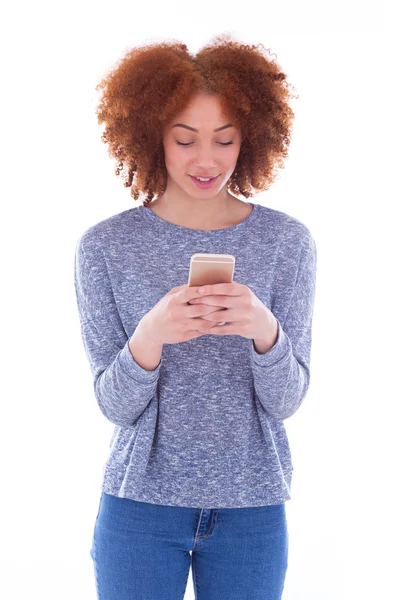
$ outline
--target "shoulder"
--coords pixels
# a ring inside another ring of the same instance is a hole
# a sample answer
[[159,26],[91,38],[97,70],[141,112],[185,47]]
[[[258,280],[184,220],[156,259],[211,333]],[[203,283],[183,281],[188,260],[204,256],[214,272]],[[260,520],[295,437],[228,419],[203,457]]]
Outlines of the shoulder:
[[309,227],[300,219],[282,211],[259,204],[259,208],[261,221],[265,230],[270,232],[279,240],[280,244],[291,246],[293,248],[305,247],[306,248],[315,243],[312,233]]
[[77,251],[83,251],[84,254],[96,254],[109,247],[114,243],[122,242],[127,239],[127,236],[132,235],[132,226],[135,219],[137,208],[135,207],[121,212],[106,218],[86,228],[80,235],[77,241],[76,246]]

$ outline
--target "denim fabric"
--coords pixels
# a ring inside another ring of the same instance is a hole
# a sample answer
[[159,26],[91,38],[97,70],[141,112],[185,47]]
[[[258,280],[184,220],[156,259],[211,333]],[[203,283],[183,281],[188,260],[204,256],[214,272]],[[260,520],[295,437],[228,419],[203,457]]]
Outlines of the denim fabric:
[[142,502],[102,493],[90,553],[93,561],[98,600],[183,600],[188,580],[190,565],[192,569],[193,585],[196,600],[281,600],[288,562],[288,539],[285,503],[274,505],[230,509],[174,507]]

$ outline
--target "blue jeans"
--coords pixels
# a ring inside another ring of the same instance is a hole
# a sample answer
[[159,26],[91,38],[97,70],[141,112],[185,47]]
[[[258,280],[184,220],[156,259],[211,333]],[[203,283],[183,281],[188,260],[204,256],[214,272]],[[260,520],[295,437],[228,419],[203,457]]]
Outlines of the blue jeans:
[[288,554],[288,539],[285,504],[255,507],[215,509],[166,506],[121,498],[102,492],[94,530],[90,554],[93,560],[98,600],[183,600],[187,584],[190,566],[192,567],[193,586],[196,600],[280,600],[286,575]]

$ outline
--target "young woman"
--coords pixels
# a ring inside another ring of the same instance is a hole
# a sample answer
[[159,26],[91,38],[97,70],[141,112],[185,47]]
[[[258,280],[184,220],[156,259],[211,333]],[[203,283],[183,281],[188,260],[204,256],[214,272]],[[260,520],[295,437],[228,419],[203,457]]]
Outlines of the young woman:
[[[184,44],[155,44],[130,50],[97,88],[104,90],[98,110],[99,123],[106,123],[102,138],[117,161],[117,176],[124,168],[134,201],[144,194],[144,203],[109,217],[84,231],[76,246],[75,282],[82,336],[93,378],[95,398],[102,413],[115,426],[103,475],[102,490],[90,554],[94,562],[98,597],[104,600],[183,600],[190,567],[197,600],[281,599],[288,562],[288,539],[285,504],[289,499],[293,466],[284,421],[299,409],[310,384],[310,361],[316,269],[316,246],[310,231],[300,220],[279,211],[239,199],[269,188],[287,153],[293,116],[285,73],[260,50],[219,36],[193,57]],[[207,285],[204,290],[187,284],[190,258],[196,252],[232,254],[235,258],[234,282]]]

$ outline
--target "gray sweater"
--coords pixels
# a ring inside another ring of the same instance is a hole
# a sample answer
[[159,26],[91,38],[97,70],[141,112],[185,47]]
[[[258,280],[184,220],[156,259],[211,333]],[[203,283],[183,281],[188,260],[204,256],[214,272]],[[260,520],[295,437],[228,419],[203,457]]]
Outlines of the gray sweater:
[[[75,256],[75,286],[81,333],[93,380],[94,395],[101,412],[115,426],[109,445],[109,456],[103,468],[102,491],[116,496],[163,505],[201,508],[237,508],[277,504],[289,500],[293,466],[284,421],[297,411],[305,397],[310,384],[310,362],[317,254],[315,242],[308,229],[301,221],[282,212],[251,202],[254,209],[244,222],[224,229],[204,231],[183,227],[166,221],[142,205],[123,211],[86,229],[77,242]],[[163,345],[161,361],[154,370],[147,370],[138,365],[131,355],[128,343],[139,321],[170,289],[187,283],[191,255],[198,252],[234,254],[236,260],[233,280],[249,287],[272,312],[278,323],[278,338],[268,352],[258,355],[252,340],[237,335],[205,335],[185,342]]]

